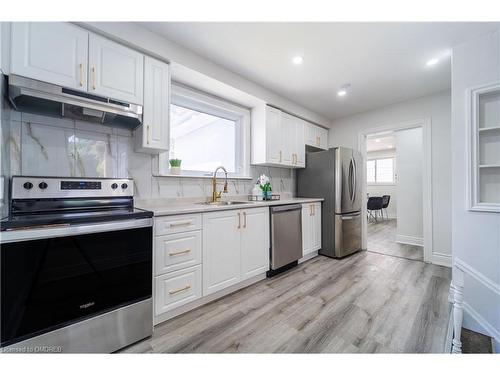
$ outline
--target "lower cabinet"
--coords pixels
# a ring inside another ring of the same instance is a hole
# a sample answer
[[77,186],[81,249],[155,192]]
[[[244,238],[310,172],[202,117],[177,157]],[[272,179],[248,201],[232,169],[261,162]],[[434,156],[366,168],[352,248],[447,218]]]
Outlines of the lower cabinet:
[[201,305],[204,301],[202,298],[256,276],[264,274],[269,268],[269,207],[249,208],[251,209],[227,210],[200,214],[174,215],[155,218],[154,259],[154,312],[156,324],[178,314],[180,310],[172,311],[191,302],[193,306]]
[[313,203],[302,204],[302,240],[303,256],[315,251],[321,249],[321,202],[315,202]]
[[202,272],[201,265],[191,267],[159,276],[155,277],[155,296],[154,305],[155,315],[160,315],[175,308],[202,297]]
[[266,207],[250,209],[222,211],[203,214],[203,295],[208,295],[247,279],[265,272],[269,269],[269,209]]

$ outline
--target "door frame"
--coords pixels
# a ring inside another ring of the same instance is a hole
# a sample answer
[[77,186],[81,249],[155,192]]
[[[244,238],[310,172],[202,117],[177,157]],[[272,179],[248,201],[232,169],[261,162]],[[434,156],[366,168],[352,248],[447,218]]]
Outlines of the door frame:
[[[432,198],[432,163],[431,118],[424,118],[370,128],[358,132],[358,150],[362,156],[363,164],[362,193],[365,198],[367,193],[366,168],[366,162],[367,158],[366,151],[366,140],[368,135],[376,133],[380,133],[417,128],[422,128],[423,138],[423,166],[422,170],[423,214],[423,260],[427,263],[432,263],[433,243],[433,224],[432,209],[433,205]],[[362,204],[362,248],[367,250],[367,209],[366,204]]]

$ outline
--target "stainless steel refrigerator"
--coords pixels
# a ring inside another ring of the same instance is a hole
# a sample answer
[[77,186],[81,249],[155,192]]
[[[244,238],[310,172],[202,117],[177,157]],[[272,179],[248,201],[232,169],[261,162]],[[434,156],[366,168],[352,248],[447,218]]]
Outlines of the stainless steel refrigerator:
[[326,256],[338,258],[346,256],[360,250],[362,246],[362,220],[361,212],[363,199],[361,191],[362,171],[362,158],[359,152],[349,148],[340,147],[306,154],[306,168],[297,171],[297,195],[301,197],[324,198],[322,206],[322,247],[319,253]]

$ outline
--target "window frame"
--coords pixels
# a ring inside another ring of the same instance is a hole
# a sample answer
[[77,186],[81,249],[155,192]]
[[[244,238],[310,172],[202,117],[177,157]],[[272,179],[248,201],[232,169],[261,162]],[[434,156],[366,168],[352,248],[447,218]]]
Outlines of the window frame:
[[[226,100],[198,90],[179,84],[172,84],[171,89],[171,97],[170,104],[176,105],[196,111],[219,117],[236,122],[235,159],[236,168],[241,167],[241,172],[228,172],[228,178],[237,179],[252,179],[250,172],[250,110],[246,108]],[[169,139],[169,151],[159,154],[158,176],[177,177],[206,178],[211,178],[214,171],[205,171],[183,170],[181,165],[181,175],[174,175],[169,172],[170,144],[170,136]]]
[[[375,163],[374,170],[375,178],[375,182],[369,182],[367,172],[366,174],[367,185],[370,186],[392,186],[396,185],[396,160],[395,156],[380,156],[378,157],[374,157],[368,158],[366,164],[370,161],[374,161]],[[392,159],[392,171],[393,181],[391,182],[378,182],[377,179],[377,161],[380,160],[386,160],[388,159]],[[366,165],[366,171],[369,169]]]

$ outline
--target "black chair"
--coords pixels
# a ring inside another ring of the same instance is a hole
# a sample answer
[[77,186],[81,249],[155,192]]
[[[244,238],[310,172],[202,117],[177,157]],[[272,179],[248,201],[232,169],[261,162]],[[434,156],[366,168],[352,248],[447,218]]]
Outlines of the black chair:
[[385,211],[386,219],[388,220],[387,208],[390,202],[390,195],[383,195],[382,197],[383,203],[383,207],[382,205],[383,210],[381,211],[382,213],[382,219],[383,217],[383,211]]
[[368,201],[367,202],[367,209],[369,213],[369,216],[375,220],[375,222],[378,222],[377,217],[377,212],[380,211],[383,219],[382,211],[383,207],[383,197],[369,197]]

